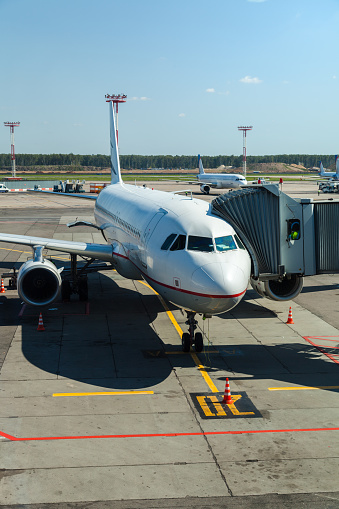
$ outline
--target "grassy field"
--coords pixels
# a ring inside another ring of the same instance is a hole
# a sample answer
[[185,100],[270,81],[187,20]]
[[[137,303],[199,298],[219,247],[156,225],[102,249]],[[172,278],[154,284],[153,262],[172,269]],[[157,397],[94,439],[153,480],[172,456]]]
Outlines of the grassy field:
[[[76,174],[72,175],[59,173],[41,174],[28,174],[23,173],[21,174],[17,174],[18,177],[22,177],[26,180],[71,180],[81,180],[103,182],[110,182],[110,174],[100,174],[102,175],[87,173],[89,174]],[[127,174],[123,173],[122,175],[125,182],[144,181],[161,181],[165,180],[170,181],[180,180],[184,181],[191,180],[196,180],[197,174],[173,174],[169,175],[149,174]],[[307,174],[296,174],[273,175],[266,176],[270,182],[278,182],[281,177],[284,181],[307,180],[320,178],[313,173]],[[246,177],[248,181],[257,180],[260,178],[264,178],[264,175],[247,173]],[[0,175],[0,181],[2,181],[4,176]]]

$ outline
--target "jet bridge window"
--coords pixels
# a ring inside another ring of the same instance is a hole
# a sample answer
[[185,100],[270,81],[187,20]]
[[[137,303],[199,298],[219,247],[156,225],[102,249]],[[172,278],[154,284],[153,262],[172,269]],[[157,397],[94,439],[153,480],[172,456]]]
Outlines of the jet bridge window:
[[214,248],[212,238],[204,237],[193,236],[189,236],[188,239],[188,245],[187,250],[197,251],[210,252],[214,251]]
[[186,241],[186,236],[184,235],[178,235],[178,236],[172,245],[170,249],[170,251],[184,250],[185,249]]
[[168,236],[161,247],[161,250],[167,250],[170,246],[177,235],[173,233]]
[[215,238],[216,247],[217,251],[222,251],[222,252],[230,250],[236,250],[237,248],[236,244],[232,236],[230,235],[226,236]]

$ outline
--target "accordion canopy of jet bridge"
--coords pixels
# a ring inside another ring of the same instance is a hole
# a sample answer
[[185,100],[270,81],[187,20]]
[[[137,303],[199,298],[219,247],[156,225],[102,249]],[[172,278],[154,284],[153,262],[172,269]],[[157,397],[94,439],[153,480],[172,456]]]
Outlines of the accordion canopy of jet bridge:
[[252,259],[252,277],[264,280],[276,279],[285,275],[311,275],[327,272],[339,272],[339,202],[314,202],[309,199],[294,199],[279,190],[278,184],[253,186],[229,192],[214,199],[212,203],[212,212],[231,224],[249,252]]

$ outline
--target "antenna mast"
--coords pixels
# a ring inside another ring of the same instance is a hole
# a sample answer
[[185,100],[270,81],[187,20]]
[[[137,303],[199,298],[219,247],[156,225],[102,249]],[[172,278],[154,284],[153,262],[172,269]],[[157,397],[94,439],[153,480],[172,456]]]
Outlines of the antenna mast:
[[118,143],[118,104],[121,103],[125,103],[127,99],[127,95],[125,94],[120,94],[116,95],[116,94],[111,95],[109,94],[105,94],[106,102],[113,102],[113,111],[115,107],[116,125],[116,129],[117,145]]
[[238,126],[238,130],[243,132],[243,173],[246,180],[246,132],[252,130],[253,126]]
[[20,126],[20,122],[4,122],[4,125],[10,127],[11,139],[11,151],[12,171],[12,178],[15,178],[16,176],[15,154],[14,141],[14,127],[16,127]]

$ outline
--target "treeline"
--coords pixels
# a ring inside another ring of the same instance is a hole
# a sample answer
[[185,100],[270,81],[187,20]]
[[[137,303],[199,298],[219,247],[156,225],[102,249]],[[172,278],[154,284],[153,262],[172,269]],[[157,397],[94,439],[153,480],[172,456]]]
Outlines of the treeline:
[[[16,164],[19,166],[29,167],[40,166],[62,166],[87,167],[106,168],[110,167],[110,157],[106,155],[80,155],[72,154],[16,154]],[[135,169],[162,168],[166,169],[177,168],[192,169],[198,167],[197,156],[191,156],[152,155],[148,156],[138,155],[120,155],[120,161],[121,167],[125,169]],[[334,165],[334,155],[285,154],[279,155],[248,156],[247,161],[248,165],[260,163],[272,163],[301,164],[308,168],[319,166],[319,161],[322,161],[324,166],[328,168]],[[205,168],[216,168],[222,165],[237,167],[242,167],[242,155],[238,156],[234,155],[219,155],[217,156],[203,156],[203,163]],[[0,154],[0,168],[10,167],[11,163],[10,154]]]

